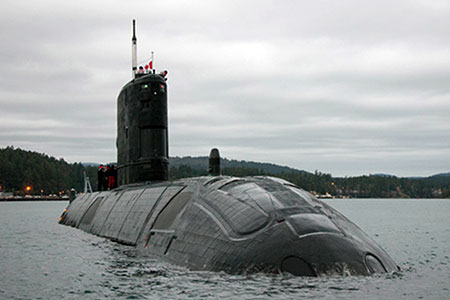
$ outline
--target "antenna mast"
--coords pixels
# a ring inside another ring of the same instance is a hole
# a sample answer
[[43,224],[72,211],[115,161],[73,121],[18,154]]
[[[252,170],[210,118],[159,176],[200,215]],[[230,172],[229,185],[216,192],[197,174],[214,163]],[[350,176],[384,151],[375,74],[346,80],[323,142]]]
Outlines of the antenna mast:
[[133,27],[132,46],[132,76],[134,79],[137,71],[137,41],[135,29],[135,21],[133,18]]

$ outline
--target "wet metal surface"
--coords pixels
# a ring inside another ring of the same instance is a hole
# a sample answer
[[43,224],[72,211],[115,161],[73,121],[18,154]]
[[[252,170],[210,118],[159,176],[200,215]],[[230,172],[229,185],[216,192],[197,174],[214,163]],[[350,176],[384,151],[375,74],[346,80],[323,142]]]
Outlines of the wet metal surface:
[[83,195],[72,202],[60,223],[79,228],[87,232],[99,235],[124,244],[136,246],[141,255],[155,256],[162,260],[195,270],[223,271],[233,274],[252,273],[261,271],[271,273],[288,272],[298,275],[340,274],[344,273],[366,275],[376,272],[397,270],[396,264],[377,244],[355,225],[335,210],[289,182],[273,177],[252,177],[238,178],[226,176],[208,176],[168,182],[149,183],[124,186],[112,191]]

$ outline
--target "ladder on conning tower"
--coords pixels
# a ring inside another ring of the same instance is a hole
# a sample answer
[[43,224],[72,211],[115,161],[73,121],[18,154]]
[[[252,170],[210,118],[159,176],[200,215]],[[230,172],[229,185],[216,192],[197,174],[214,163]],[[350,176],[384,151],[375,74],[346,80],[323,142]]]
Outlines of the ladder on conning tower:
[[85,171],[83,171],[84,177],[84,193],[91,193],[93,192],[92,187],[90,182],[89,177],[88,178]]

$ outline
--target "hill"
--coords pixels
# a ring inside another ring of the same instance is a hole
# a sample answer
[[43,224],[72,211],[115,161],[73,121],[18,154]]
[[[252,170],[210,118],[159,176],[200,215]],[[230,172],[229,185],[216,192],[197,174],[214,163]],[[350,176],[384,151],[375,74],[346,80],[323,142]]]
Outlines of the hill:
[[[5,148],[0,149],[0,191],[14,192],[16,194],[22,194],[26,193],[33,194],[58,194],[59,192],[74,188],[79,191],[84,187],[84,182],[83,171],[96,171],[85,167],[80,163],[69,164],[62,159],[57,159],[44,154],[24,150],[10,146]],[[26,187],[29,187],[30,191],[26,191]]]
[[[406,178],[401,178],[387,174],[377,174],[342,178],[338,177],[333,177],[329,174],[322,173],[317,171],[313,173],[273,164],[243,161],[231,160],[225,158],[221,158],[222,173],[225,175],[242,176],[265,175],[276,176],[287,180],[309,191],[319,194],[328,194],[339,197],[351,197],[366,198],[370,197],[389,198],[450,198],[450,173],[439,174],[428,177]],[[170,159],[170,175],[171,179],[176,179],[186,177],[207,175],[208,163],[208,158],[206,157],[174,157]]]
[[441,173],[430,176],[431,178],[442,177],[450,177],[450,172],[446,173]]
[[[261,175],[276,176],[287,180],[307,190],[317,194],[328,194],[338,197],[373,197],[388,198],[392,197],[427,198],[450,198],[450,173],[443,173],[424,178],[399,178],[395,176],[383,174],[340,178],[316,171],[314,174],[308,172],[274,164],[248,161],[241,161],[221,158],[222,174],[234,176],[248,176]],[[55,194],[73,188],[80,192],[84,186],[83,171],[89,177],[93,188],[96,190],[96,171],[98,164],[94,163],[83,164],[79,163],[70,164],[62,159],[56,159],[45,154],[7,147],[0,150],[0,191],[13,192],[17,194],[25,194],[25,187],[30,186],[29,194]],[[208,157],[170,157],[170,179],[173,180],[186,177],[203,176],[208,174]]]
[[[232,160],[225,158],[221,158],[221,168],[231,168],[240,167],[245,168],[262,170],[264,172],[272,174],[277,174],[291,172],[301,172],[308,173],[306,172],[295,169],[285,166],[280,166],[275,164],[267,163],[262,163],[250,161],[239,160]],[[208,157],[204,156],[202,157],[194,157],[188,156],[186,157],[171,157],[169,160],[169,165],[172,167],[178,167],[181,165],[186,165],[191,167],[195,169],[201,169],[208,170]]]

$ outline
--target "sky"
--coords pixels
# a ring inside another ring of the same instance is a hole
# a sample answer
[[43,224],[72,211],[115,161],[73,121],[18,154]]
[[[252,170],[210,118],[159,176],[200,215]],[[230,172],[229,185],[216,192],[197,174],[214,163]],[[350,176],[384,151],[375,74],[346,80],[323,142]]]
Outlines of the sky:
[[266,1],[194,1],[103,1],[48,1],[1,0],[0,6],[0,148],[12,146],[47,154],[71,162],[116,162],[116,100],[121,88],[131,79],[131,50],[132,18],[137,20],[138,62],[148,62],[151,51],[155,52],[154,66],[159,70],[168,70],[170,156],[207,156],[211,148],[217,147],[224,158],[273,163],[312,172],[316,170],[336,176],[353,176],[382,173],[400,176],[425,176],[450,171],[450,0],[418,0]]

